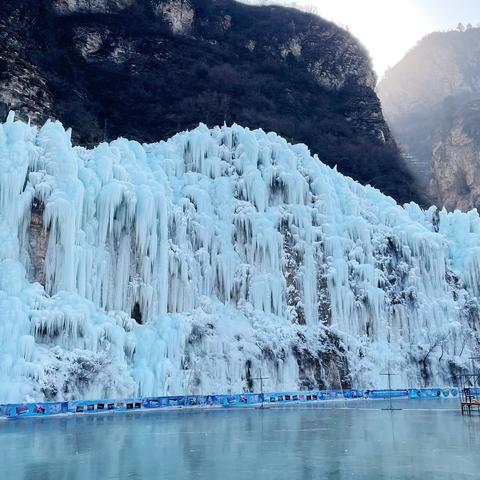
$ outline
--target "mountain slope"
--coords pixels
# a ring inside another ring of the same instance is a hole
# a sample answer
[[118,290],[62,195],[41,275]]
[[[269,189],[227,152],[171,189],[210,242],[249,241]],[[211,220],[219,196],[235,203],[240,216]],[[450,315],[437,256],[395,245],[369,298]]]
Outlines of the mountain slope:
[[367,52],[348,32],[316,16],[280,7],[253,7],[227,0],[94,0],[3,0],[0,10],[0,65],[0,98],[5,110],[12,109],[39,122],[55,117],[73,128],[76,143],[94,144],[103,139],[123,136],[141,141],[155,141],[204,122],[210,125],[238,122],[249,127],[275,131],[292,141],[307,143],[323,161],[364,183],[371,183],[402,202],[418,199],[418,193],[403,165],[382,114],[379,102],[374,92],[375,78]]
[[387,118],[399,142],[405,146],[413,161],[412,170],[421,186],[429,190],[432,201],[451,210],[458,208],[464,211],[480,207],[480,182],[478,176],[480,159],[480,28],[471,28],[464,31],[437,32],[426,37],[395,66],[387,72],[377,89]]
[[383,385],[380,374],[388,364],[400,373],[398,385],[445,384],[467,365],[478,344],[480,247],[480,218],[476,212],[450,214],[409,204],[404,209],[372,187],[364,187],[318,161],[304,145],[291,145],[275,134],[249,130],[238,126],[209,129],[204,126],[177,135],[165,142],[146,144],[121,139],[89,149],[71,146],[71,134],[58,123],[47,122],[40,130],[9,118],[0,128],[0,316],[0,400],[72,398],[234,391],[256,387],[252,378],[259,369],[269,377],[266,389]]

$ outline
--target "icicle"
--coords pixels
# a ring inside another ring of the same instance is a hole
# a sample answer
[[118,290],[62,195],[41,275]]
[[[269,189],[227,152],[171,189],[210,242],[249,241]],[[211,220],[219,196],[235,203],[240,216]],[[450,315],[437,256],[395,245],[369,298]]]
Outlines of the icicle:
[[[322,364],[307,380],[301,351],[323,361],[322,354],[346,366],[351,381],[363,386],[380,385],[379,374],[387,360],[403,373],[399,383],[415,385],[425,381],[447,383],[452,369],[462,369],[477,341],[480,288],[480,219],[477,212],[424,211],[412,203],[403,208],[373,188],[364,187],[322,164],[304,145],[291,145],[275,134],[224,125],[210,130],[204,125],[157,144],[145,145],[122,139],[89,150],[71,145],[71,132],[57,122],[47,122],[40,131],[14,119],[13,111],[0,129],[0,400],[41,399],[45,392],[65,392],[78,397],[94,394],[122,395],[228,391],[243,391],[246,362],[269,373],[269,388],[299,388],[305,380],[314,381],[330,367]],[[34,199],[45,206],[41,223],[46,231],[45,287],[26,281],[33,249],[28,226]]]

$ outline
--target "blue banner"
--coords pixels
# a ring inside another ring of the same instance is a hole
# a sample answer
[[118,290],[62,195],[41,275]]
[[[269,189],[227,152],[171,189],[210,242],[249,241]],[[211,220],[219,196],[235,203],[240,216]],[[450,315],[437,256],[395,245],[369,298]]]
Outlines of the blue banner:
[[[300,391],[261,393],[207,395],[169,396],[134,398],[115,400],[87,400],[63,402],[43,402],[0,405],[0,417],[15,418],[21,417],[46,416],[68,413],[73,414],[89,414],[105,412],[125,412],[146,409],[177,408],[202,408],[215,407],[228,408],[257,406],[263,403],[276,404],[290,404],[307,403],[343,399],[382,399],[393,398],[432,399],[451,398],[458,397],[459,393],[458,388],[437,388],[364,390],[360,389]],[[480,394],[480,389],[470,389],[472,394]]]

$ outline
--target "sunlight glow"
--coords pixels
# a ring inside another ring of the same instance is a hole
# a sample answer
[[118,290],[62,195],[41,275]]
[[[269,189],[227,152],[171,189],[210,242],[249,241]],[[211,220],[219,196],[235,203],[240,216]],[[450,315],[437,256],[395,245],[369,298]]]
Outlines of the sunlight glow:
[[423,36],[431,30],[429,23],[421,11],[416,5],[415,0],[402,0],[401,2],[384,0],[299,0],[298,4],[314,6],[320,16],[348,28],[366,47],[369,51],[373,61],[374,67],[378,75],[382,76],[385,70],[400,60],[408,50],[414,46]]

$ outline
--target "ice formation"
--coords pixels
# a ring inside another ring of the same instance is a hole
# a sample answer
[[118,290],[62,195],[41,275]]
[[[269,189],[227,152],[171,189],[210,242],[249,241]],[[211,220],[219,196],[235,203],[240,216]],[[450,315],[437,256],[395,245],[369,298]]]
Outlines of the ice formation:
[[204,125],[160,143],[144,145],[121,138],[92,149],[71,146],[71,132],[51,120],[39,129],[15,120],[12,113],[0,131],[0,401],[11,401],[240,391],[258,387],[252,378],[262,370],[267,390],[342,386],[383,387],[386,380],[380,375],[388,366],[399,373],[394,382],[405,387],[448,383],[466,365],[479,340],[480,218],[475,210],[468,213],[423,210],[413,203],[402,207],[372,187],[364,187],[321,163],[304,145],[291,145],[275,134],[235,126],[209,129]]

